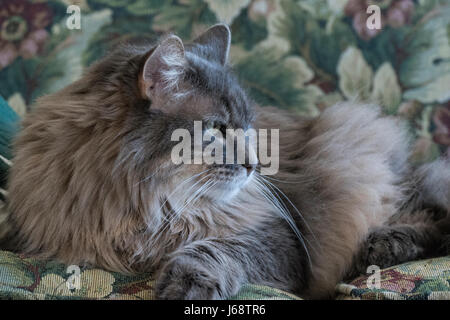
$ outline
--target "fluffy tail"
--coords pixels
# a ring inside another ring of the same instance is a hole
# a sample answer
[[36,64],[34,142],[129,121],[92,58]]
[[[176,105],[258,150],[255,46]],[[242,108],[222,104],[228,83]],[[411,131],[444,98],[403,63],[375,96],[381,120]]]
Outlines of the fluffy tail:
[[441,158],[433,162],[422,165],[415,170],[411,178],[410,185],[410,196],[400,212],[392,217],[389,224],[393,227],[398,226],[411,226],[417,234],[418,239],[423,239],[416,244],[421,246],[426,256],[449,254],[450,224],[450,159]]
[[437,222],[436,226],[441,237],[440,241],[439,254],[450,255],[450,158],[445,159],[441,159],[430,164],[419,168],[419,173],[423,177],[421,186],[423,195],[419,199],[423,206],[433,208],[441,213]]
[[392,216],[387,225],[381,226],[371,231],[354,260],[353,268],[349,273],[348,278],[353,278],[359,274],[365,274],[367,266],[376,265],[383,268],[409,261],[426,258],[446,255],[450,254],[450,159],[441,159],[421,166],[408,177],[407,185],[409,190],[409,196],[400,211]]
[[412,192],[413,199],[411,204],[417,207],[436,209],[442,211],[450,212],[450,159],[441,158],[433,162],[422,165],[416,170],[413,176],[413,194]]

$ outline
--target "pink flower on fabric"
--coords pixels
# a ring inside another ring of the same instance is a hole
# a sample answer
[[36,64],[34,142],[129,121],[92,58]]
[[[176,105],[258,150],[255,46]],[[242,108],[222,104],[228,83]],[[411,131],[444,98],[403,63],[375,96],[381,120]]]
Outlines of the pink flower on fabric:
[[49,36],[45,28],[49,25],[52,20],[52,13],[49,7],[44,3],[35,3],[25,0],[3,0],[0,4],[0,69],[10,65],[17,57],[21,56],[26,59],[28,59],[38,54]]
[[373,5],[378,5],[381,10],[381,20],[382,28],[388,25],[394,28],[400,27],[406,24],[410,23],[415,6],[413,0],[349,0],[346,5],[345,10],[345,14],[353,18],[352,25],[357,34],[364,40],[369,40],[379,34],[383,29],[369,29],[366,24],[369,14],[366,13],[368,6]]
[[[412,292],[416,286],[416,282],[422,280],[422,278],[417,276],[412,275],[400,272],[394,269],[387,269],[381,271],[380,287],[379,289],[383,290],[387,290],[400,293],[405,293]],[[361,277],[354,280],[351,284],[361,289],[367,289],[367,285],[368,277]]]

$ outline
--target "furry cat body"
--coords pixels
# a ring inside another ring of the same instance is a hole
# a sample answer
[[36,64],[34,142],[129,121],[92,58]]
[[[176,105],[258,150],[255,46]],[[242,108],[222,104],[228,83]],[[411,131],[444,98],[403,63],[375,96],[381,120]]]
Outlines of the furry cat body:
[[[394,218],[401,210],[411,212],[417,208],[403,209],[409,198],[407,176],[412,172],[408,165],[408,144],[404,129],[397,119],[382,116],[376,106],[345,103],[328,108],[318,118],[304,118],[279,110],[253,106],[227,66],[230,33],[226,26],[218,25],[210,29],[191,44],[184,46],[179,38],[172,36],[162,40],[158,46],[125,46],[90,68],[80,80],[54,94],[40,98],[24,120],[22,131],[16,141],[14,162],[9,181],[9,248],[44,258],[55,258],[68,264],[86,264],[126,273],[153,271],[157,274],[157,298],[225,298],[236,293],[243,283],[250,282],[269,285],[311,298],[331,297],[336,284],[356,266],[362,267],[371,259],[363,253],[371,232],[403,218]],[[193,120],[212,121],[220,128],[280,128],[280,171],[275,177],[261,178],[249,165],[175,165],[170,162],[171,132],[180,127],[192,131]],[[292,222],[302,232],[301,240],[292,229]]]

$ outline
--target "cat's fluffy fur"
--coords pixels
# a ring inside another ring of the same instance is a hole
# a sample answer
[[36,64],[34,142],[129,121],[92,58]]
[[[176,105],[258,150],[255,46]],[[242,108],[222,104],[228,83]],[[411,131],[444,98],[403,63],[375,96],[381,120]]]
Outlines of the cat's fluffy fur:
[[[363,271],[367,263],[377,262],[372,249],[385,230],[402,232],[406,222],[412,213],[429,204],[449,210],[449,180],[434,170],[448,170],[448,163],[440,162],[441,169],[425,167],[415,173],[408,165],[408,140],[402,123],[391,117],[382,116],[378,107],[348,102],[328,108],[317,118],[304,118],[277,109],[253,107],[226,64],[231,34],[225,25],[214,26],[191,44],[185,46],[174,35],[165,39],[156,47],[145,45],[125,46],[90,68],[80,80],[54,94],[40,98],[23,123],[23,129],[15,143],[15,155],[9,183],[10,234],[7,243],[11,249],[46,258],[56,258],[68,264],[89,264],[121,272],[157,271],[157,298],[225,298],[235,293],[244,282],[251,282],[270,285],[312,298],[331,297],[336,283],[353,270]],[[173,165],[170,161],[170,133],[179,126],[191,130],[194,119],[217,121],[227,128],[280,128],[280,173],[262,182],[249,171],[254,169],[242,166]],[[298,239],[285,219],[280,217],[280,206],[286,207],[304,238]],[[197,201],[189,204],[189,198],[196,190],[194,180],[209,187]],[[416,220],[425,225],[436,228],[429,218],[422,214]],[[409,176],[418,176],[415,191],[413,196]],[[416,247],[428,245],[426,240],[414,243]],[[408,255],[408,259],[420,256],[418,252]],[[394,263],[405,258],[393,255]],[[407,238],[404,245],[412,246]],[[283,200],[275,205],[277,197]]]

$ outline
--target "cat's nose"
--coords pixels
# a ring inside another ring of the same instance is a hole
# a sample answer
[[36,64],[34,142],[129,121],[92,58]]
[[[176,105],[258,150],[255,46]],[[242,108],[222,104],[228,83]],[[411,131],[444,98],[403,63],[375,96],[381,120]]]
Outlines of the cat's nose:
[[247,176],[250,176],[256,168],[256,165],[255,164],[251,164],[245,163],[247,164],[242,164],[242,165],[247,171]]

